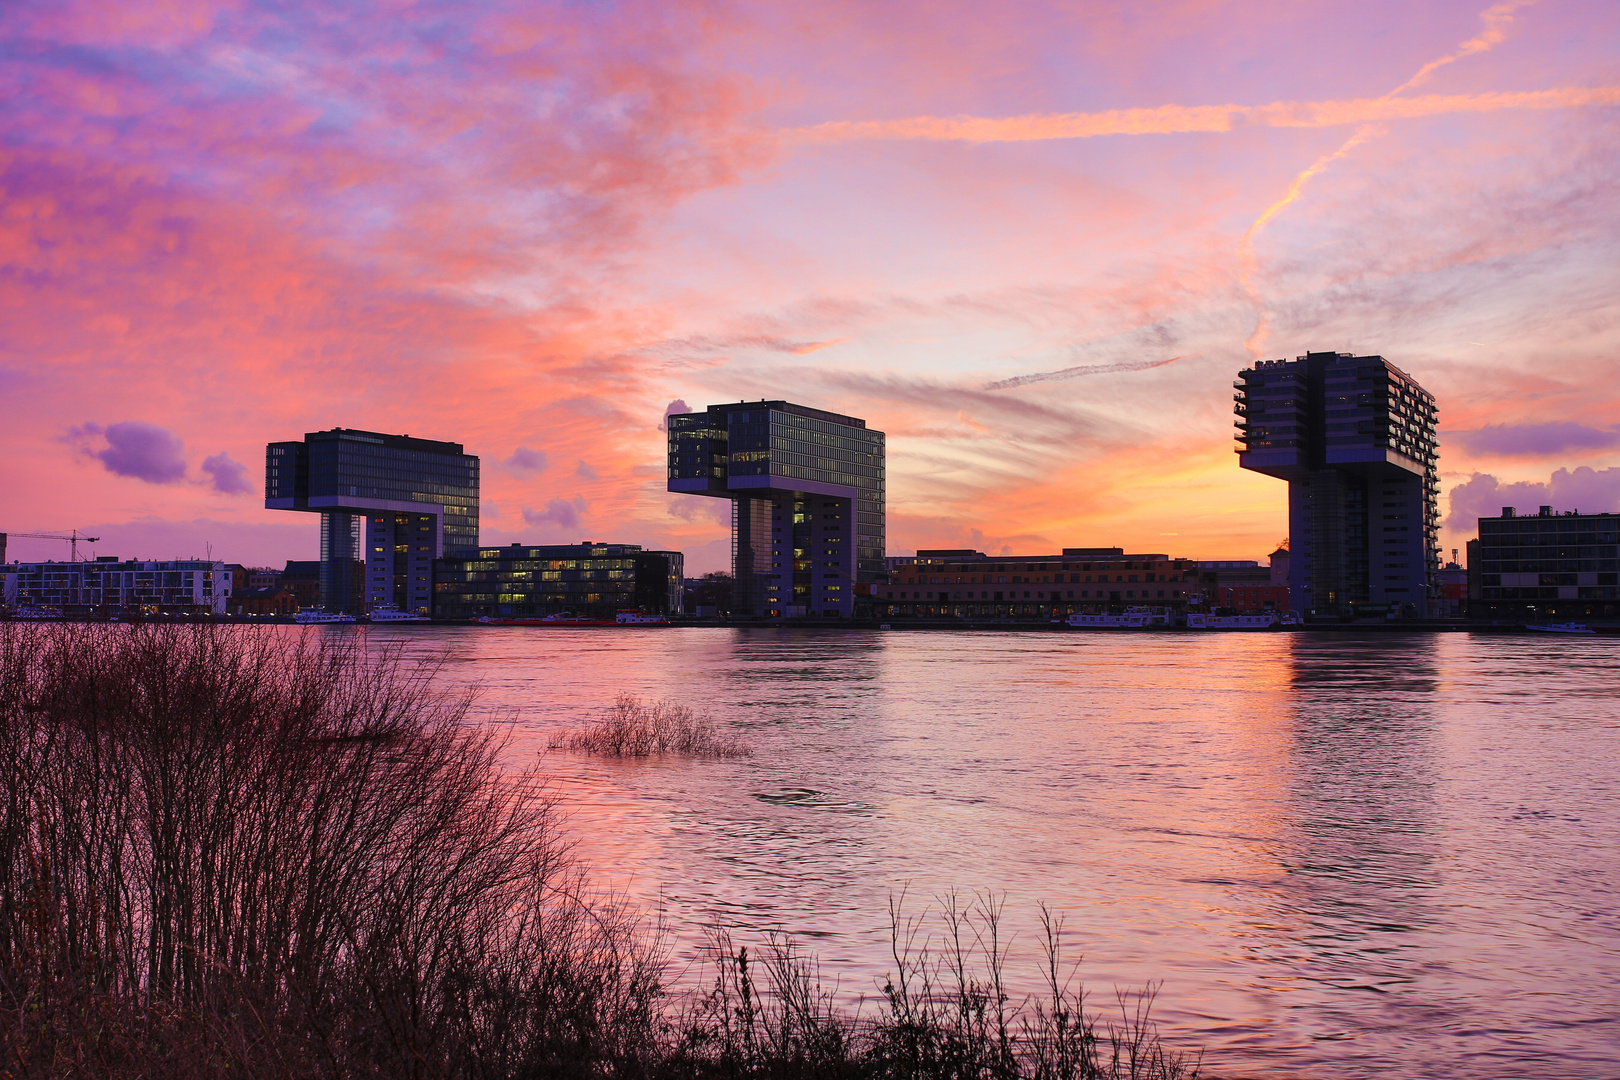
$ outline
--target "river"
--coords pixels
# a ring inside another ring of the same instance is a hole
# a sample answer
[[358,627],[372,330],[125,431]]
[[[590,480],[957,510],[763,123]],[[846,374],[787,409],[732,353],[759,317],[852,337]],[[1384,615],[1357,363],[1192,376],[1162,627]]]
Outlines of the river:
[[[847,1000],[874,996],[891,970],[889,904],[897,896],[918,916],[942,897],[1003,897],[1015,978],[1034,985],[1039,904],[1059,914],[1095,1007],[1108,1007],[1115,988],[1160,984],[1154,1014],[1173,1045],[1203,1048],[1210,1071],[1226,1077],[1613,1077],[1620,1074],[1620,641],[1455,634],[1148,634],[669,629],[597,630],[395,627],[372,630],[372,641],[399,640],[412,655],[444,654],[446,685],[479,684],[483,722],[511,722],[514,763],[542,755],[596,878],[663,912],[679,958],[691,957],[716,919],[750,940],[774,929],[793,935],[819,958],[823,978]],[[620,762],[545,749],[557,732],[597,717],[619,692],[685,702],[743,733],[756,749],[748,759]]]

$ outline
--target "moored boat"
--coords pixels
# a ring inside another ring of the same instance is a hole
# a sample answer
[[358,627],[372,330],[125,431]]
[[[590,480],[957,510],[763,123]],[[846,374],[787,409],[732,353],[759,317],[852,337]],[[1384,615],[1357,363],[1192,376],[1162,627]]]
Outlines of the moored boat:
[[1069,628],[1093,630],[1144,629],[1163,628],[1169,626],[1169,617],[1167,613],[1138,607],[1128,609],[1122,613],[1074,613],[1067,618]]
[[554,628],[641,626],[659,626],[668,625],[668,619],[661,615],[647,615],[635,612],[620,612],[612,619],[573,614],[567,611],[543,616],[480,616],[472,620],[475,624],[497,626],[518,626]]
[[410,612],[392,608],[381,608],[372,610],[366,617],[373,624],[415,622],[431,622],[430,616],[416,612]]
[[355,615],[344,613],[338,613],[315,610],[298,611],[294,616],[294,622],[302,625],[353,624],[357,622]]
[[575,615],[571,611],[542,616],[482,616],[475,618],[473,622],[483,625],[543,627],[548,628],[568,628],[618,625],[615,620]]
[[1567,622],[1552,624],[1527,624],[1525,630],[1546,633],[1592,635],[1596,633],[1589,625],[1582,623]]
[[1281,620],[1275,612],[1248,613],[1221,615],[1194,612],[1186,615],[1186,626],[1191,629],[1226,631],[1240,631],[1269,630],[1283,625]]

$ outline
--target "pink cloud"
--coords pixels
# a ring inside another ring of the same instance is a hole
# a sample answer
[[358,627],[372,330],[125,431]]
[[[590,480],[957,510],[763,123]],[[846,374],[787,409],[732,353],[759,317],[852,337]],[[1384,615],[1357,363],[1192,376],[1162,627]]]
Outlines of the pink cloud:
[[504,462],[510,468],[527,472],[543,472],[547,467],[549,462],[546,454],[542,451],[525,446],[519,446]]
[[[1615,125],[1609,40],[1616,12],[1523,7],[1499,44],[1435,68],[1397,104],[1386,91],[1480,34],[1479,5],[1095,5],[831,4],[405,5],[368,13],[309,0],[272,4],[32,4],[0,28],[9,61],[0,72],[0,316],[6,355],[0,391],[29,401],[0,431],[8,456],[40,462],[6,489],[48,529],[83,519],[237,522],[240,536],[314,536],[313,522],[256,508],[244,486],[265,442],[339,424],[454,439],[485,457],[485,496],[564,534],[585,508],[543,485],[548,463],[572,461],[592,523],[620,539],[721,554],[724,521],[663,492],[661,408],[781,396],[861,416],[890,434],[891,537],[912,547],[992,531],[998,541],[1150,538],[1166,530],[1236,557],[1274,542],[1280,495],[1232,463],[1229,383],[1254,323],[1235,253],[1245,229],[1356,124],[1376,119],[1390,130],[1315,177],[1253,243],[1253,276],[1276,355],[1349,344],[1387,354],[1442,391],[1446,470],[1464,477],[1507,449],[1551,473],[1568,453],[1599,466],[1615,404]],[[77,465],[51,441],[83,417],[89,387],[99,416],[139,417],[183,444],[173,456],[119,458],[148,477],[185,464],[183,445],[210,449],[200,483],[130,483],[128,474]],[[848,139],[783,146],[778,130],[937,117],[936,139]],[[1012,393],[981,388],[1033,376],[1041,383]],[[1330,48],[1344,63],[1300,66]],[[1051,137],[1141,129],[1118,138]]]
[[523,509],[522,516],[527,525],[539,527],[544,527],[551,531],[561,530],[566,531],[577,530],[581,523],[581,516],[588,508],[588,503],[581,497],[577,496],[572,499],[556,498],[549,500],[544,510]]
[[1570,421],[1552,421],[1541,423],[1509,425],[1497,424],[1471,430],[1447,431],[1445,438],[1448,445],[1456,445],[1477,456],[1518,456],[1543,457],[1573,451],[1590,451],[1620,447],[1620,426],[1594,427]]
[[[168,484],[182,479],[186,472],[182,440],[172,432],[160,426],[140,421],[126,421],[104,427],[93,423],[83,424],[70,429],[66,438],[89,456],[99,461],[108,472],[154,484]],[[100,441],[106,444],[97,448]]]
[[221,452],[204,459],[201,469],[210,476],[213,489],[221,494],[234,495],[251,493],[258,490],[248,476],[245,466],[231,458],[229,454]]
[[1542,505],[1551,506],[1555,512],[1620,513],[1620,467],[1597,469],[1583,466],[1572,469],[1558,469],[1544,482],[1531,481],[1503,482],[1492,474],[1478,473],[1448,491],[1449,509],[1446,527],[1461,534],[1474,535],[1478,518],[1499,516],[1503,507],[1513,506],[1518,513],[1535,513]]

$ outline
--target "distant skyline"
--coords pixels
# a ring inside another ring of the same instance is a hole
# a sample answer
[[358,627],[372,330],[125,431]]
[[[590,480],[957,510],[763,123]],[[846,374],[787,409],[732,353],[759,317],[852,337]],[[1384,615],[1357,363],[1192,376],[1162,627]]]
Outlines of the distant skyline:
[[[270,562],[315,557],[319,530],[262,508],[264,444],[340,425],[460,442],[483,459],[483,542],[603,540],[682,550],[693,575],[727,566],[725,503],[665,493],[663,414],[767,396],[861,417],[888,434],[888,549],[971,548],[995,554],[1097,544],[1201,559],[1262,558],[1288,530],[1280,485],[1239,470],[1233,449],[1231,382],[1246,363],[1322,350],[1383,354],[1439,400],[1445,555],[1499,507],[1620,510],[1620,8],[1611,2],[1457,3],[719,4],[574,4],[81,3],[14,4],[0,27],[0,260],[1,531],[88,530],[104,555]],[[17,539],[11,557],[65,558],[66,544]]]

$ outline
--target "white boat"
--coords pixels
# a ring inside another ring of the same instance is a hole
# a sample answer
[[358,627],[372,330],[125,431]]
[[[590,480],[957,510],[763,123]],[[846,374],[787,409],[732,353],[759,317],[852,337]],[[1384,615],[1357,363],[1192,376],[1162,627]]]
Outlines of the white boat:
[[393,608],[379,608],[371,611],[367,617],[372,624],[389,623],[404,623],[431,622],[430,616],[416,612],[403,611]]
[[1151,611],[1145,608],[1131,608],[1123,613],[1115,614],[1074,613],[1068,617],[1067,624],[1070,628],[1081,629],[1149,629],[1169,626],[1169,619],[1167,613]]
[[616,624],[621,625],[667,625],[668,619],[661,615],[651,615],[632,612],[619,612],[616,616]]
[[1219,630],[1267,630],[1281,625],[1281,621],[1275,612],[1246,613],[1245,614],[1219,615],[1200,613],[1189,613],[1186,618],[1186,626],[1190,629]]
[[299,611],[294,616],[294,622],[303,625],[326,624],[352,624],[358,622],[354,615],[343,613],[335,613],[316,610]]
[[1551,633],[1592,635],[1596,632],[1586,624],[1571,622],[1552,624],[1530,624],[1526,626],[1527,630],[1539,632]]

